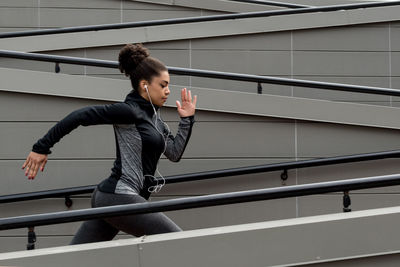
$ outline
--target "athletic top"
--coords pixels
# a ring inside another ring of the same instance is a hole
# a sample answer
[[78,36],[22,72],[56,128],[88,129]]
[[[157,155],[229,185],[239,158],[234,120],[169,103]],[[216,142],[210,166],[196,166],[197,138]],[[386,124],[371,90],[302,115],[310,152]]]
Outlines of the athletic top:
[[79,109],[71,113],[50,129],[45,136],[38,140],[33,146],[32,151],[42,154],[51,154],[50,148],[62,138],[80,125],[84,126],[104,124],[113,124],[116,143],[116,158],[110,176],[98,185],[98,189],[103,192],[121,194],[139,194],[148,200],[150,194],[147,189],[154,184],[154,176],[159,158],[162,152],[170,160],[176,162],[180,160],[190,137],[195,116],[181,118],[176,136],[172,135],[167,127],[155,113],[152,104],[134,91],[127,95],[125,102],[120,102],[113,104],[92,106]]

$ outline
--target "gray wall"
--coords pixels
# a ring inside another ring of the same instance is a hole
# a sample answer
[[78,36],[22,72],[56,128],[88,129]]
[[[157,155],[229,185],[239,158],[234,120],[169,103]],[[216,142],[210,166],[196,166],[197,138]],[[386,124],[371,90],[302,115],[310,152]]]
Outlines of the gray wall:
[[[400,88],[398,76],[400,23],[395,22],[351,27],[340,27],[298,31],[152,43],[147,44],[152,54],[170,66],[185,67],[244,73]],[[198,112],[196,124],[191,141],[181,162],[176,165],[161,159],[160,172],[166,175],[330,156],[400,149],[399,131],[323,123],[316,123],[213,112]],[[83,106],[107,103],[80,99],[0,92],[0,162],[1,170],[0,195],[91,184],[95,184],[108,176],[115,152],[112,126],[81,127],[63,139],[54,149],[45,172],[32,181],[28,181],[20,168],[33,143],[45,133],[49,127],[73,110]],[[20,30],[29,28],[69,26],[129,21],[200,15],[210,13],[194,9],[113,0],[79,1],[68,1],[61,4],[41,0],[39,10],[37,1],[14,2],[8,1],[0,3],[0,24],[3,31]],[[340,193],[320,196],[305,197],[167,213],[183,228],[190,229],[338,212],[342,209]],[[253,175],[202,182],[194,182],[168,186],[151,200],[158,200],[195,195],[280,186],[279,172],[268,174]],[[395,173],[399,171],[398,159],[290,171],[288,185]],[[287,87],[263,85],[266,93],[398,106],[397,98],[329,92]],[[399,205],[400,197],[398,187],[352,192],[353,210]],[[1,217],[65,210],[62,198],[1,205]],[[37,228],[39,247],[67,244],[80,223]],[[256,92],[256,84],[173,76],[172,83],[236,91]],[[55,54],[116,60],[120,45],[110,47],[56,51],[48,51]],[[0,251],[23,250],[26,242],[25,230],[0,232]],[[116,70],[77,66],[62,65],[62,72],[77,75],[90,75],[120,79],[124,77]],[[46,63],[0,59],[1,66],[53,72],[54,65]],[[162,115],[174,130],[177,124],[177,115],[173,109],[166,109]],[[74,198],[74,209],[89,207],[88,196]]]
[[21,0],[17,1],[5,0],[0,2],[0,32],[7,32],[49,28],[65,27],[90,25],[129,22],[156,19],[162,19],[193,16],[210,15],[216,13],[213,11],[196,9],[174,6],[169,6],[138,2],[126,0],[89,0],[85,1],[73,0],[62,1],[44,0]]
[[[400,31],[399,22],[392,22],[344,27],[337,27],[245,35],[152,43],[145,44],[150,50],[153,56],[158,57],[169,66],[194,68],[272,76],[311,80],[355,84],[391,88],[400,88],[400,82],[398,68],[400,61],[399,45]],[[313,89],[263,84],[263,93],[342,101],[393,106],[399,106],[399,97],[381,96],[357,93],[338,92]],[[252,83],[190,77],[172,75],[171,82],[179,85],[249,92],[255,93],[257,89],[256,84]],[[45,53],[112,60],[117,60],[118,52],[122,45],[117,46],[44,52]],[[90,75],[120,79],[124,77],[116,70],[80,66],[62,65],[62,72],[77,75]],[[54,64],[5,59],[1,59],[0,66],[13,67],[44,71],[54,71]]]
[[[321,123],[315,123],[212,112],[198,112],[192,138],[180,163],[171,163],[162,158],[160,165],[160,171],[164,176],[184,173],[312,158],[396,149],[400,147],[398,131]],[[108,103],[107,102],[16,93],[1,92],[0,97],[0,132],[2,143],[0,162],[2,170],[0,195],[92,184],[97,183],[108,176],[115,152],[112,130],[111,126],[80,127],[64,138],[54,148],[45,172],[39,174],[35,181],[29,181],[20,168],[33,143],[45,133],[53,124],[71,111],[83,106]],[[342,206],[340,193],[317,196],[287,199],[172,212],[168,213],[184,230],[259,221],[341,212]],[[153,195],[152,201],[214,193],[281,186],[280,172],[273,173],[222,178],[214,181],[192,182],[166,186],[159,194]],[[295,170],[289,172],[288,185],[334,180],[395,173],[399,172],[398,161],[393,159],[363,163]],[[398,187],[369,190],[352,193],[352,210],[391,206],[396,206],[400,199]],[[0,208],[2,217],[66,210],[62,199],[51,199],[11,204],[3,204]],[[37,227],[38,247],[67,244],[80,223],[73,223],[57,226]],[[24,248],[26,241],[26,229],[1,232],[0,251],[20,250]],[[161,114],[175,131],[178,117],[173,109],[165,109]],[[73,197],[74,202],[73,209],[89,207],[89,196]]]

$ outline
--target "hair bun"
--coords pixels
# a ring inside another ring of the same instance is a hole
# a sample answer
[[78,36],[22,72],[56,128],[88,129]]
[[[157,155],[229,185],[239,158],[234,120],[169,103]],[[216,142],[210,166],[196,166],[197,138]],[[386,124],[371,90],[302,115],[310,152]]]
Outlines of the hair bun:
[[121,50],[119,54],[119,70],[127,76],[131,76],[131,75],[139,64],[146,58],[150,56],[149,50],[146,48],[141,44],[126,44]]

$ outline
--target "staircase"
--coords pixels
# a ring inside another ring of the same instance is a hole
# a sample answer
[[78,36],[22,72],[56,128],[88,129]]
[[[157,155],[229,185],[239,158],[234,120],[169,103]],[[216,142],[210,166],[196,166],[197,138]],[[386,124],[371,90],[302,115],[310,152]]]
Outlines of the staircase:
[[[36,228],[39,251],[0,254],[0,265],[23,265],[25,261],[42,266],[53,260],[71,265],[71,260],[86,260],[89,267],[92,259],[105,264],[112,260],[121,264],[132,257],[132,247],[143,261],[136,266],[153,266],[162,262],[167,266],[223,266],[234,263],[244,266],[235,256],[247,259],[245,266],[277,266],[342,264],[348,266],[372,259],[382,266],[397,258],[399,248],[395,230],[399,192],[398,186],[351,192],[353,213],[342,214],[342,194],[338,193],[189,210],[166,212],[185,232],[134,239],[122,233],[110,243],[63,247],[69,242],[80,223],[73,223]],[[371,8],[212,21],[18,37],[0,38],[0,49],[110,60],[116,60],[120,48],[126,43],[143,42],[153,55],[170,66],[390,88],[400,88],[398,76],[400,23],[399,5]],[[262,84],[263,94],[257,94],[257,83],[171,75],[171,98],[161,115],[175,131],[178,120],[174,105],[179,88],[188,87],[200,97],[193,136],[180,163],[171,163],[163,158],[160,163],[160,171],[164,176],[210,170],[399,149],[399,97],[266,84]],[[33,181],[27,181],[20,168],[33,143],[56,122],[72,111],[83,106],[111,103],[122,100],[130,89],[130,82],[115,69],[61,64],[61,73],[55,73],[53,63],[0,58],[0,164],[2,171],[0,182],[0,195],[94,184],[108,176],[115,153],[112,126],[80,127],[56,145],[50,158],[47,170]],[[223,1],[135,1],[92,0],[51,3],[47,1],[0,4],[0,21],[7,16],[6,24],[0,23],[3,32],[143,21],[238,13],[287,10],[279,7]],[[281,171],[170,185],[151,197],[153,201],[216,193],[282,186]],[[400,169],[397,158],[374,161],[291,170],[286,185],[293,185],[397,173]],[[1,218],[68,209],[61,198],[0,205]],[[23,251],[26,246],[26,229],[2,231],[0,238],[0,252]],[[73,197],[72,211],[89,207],[89,195]],[[297,0],[290,3],[314,6],[320,6],[322,2]],[[170,257],[176,248],[187,249],[183,257]],[[331,4],[361,3],[357,1],[337,0]],[[315,233],[307,238],[303,227],[309,227]],[[365,222],[366,227],[357,228],[358,219]],[[280,249],[267,255],[268,250],[278,245]],[[113,251],[130,251],[124,257]],[[381,231],[373,231],[375,225],[382,225]],[[225,249],[230,255],[215,252]],[[260,238],[252,241],[252,233]],[[291,230],[298,238],[290,237]],[[92,258],[81,255],[99,255]]]

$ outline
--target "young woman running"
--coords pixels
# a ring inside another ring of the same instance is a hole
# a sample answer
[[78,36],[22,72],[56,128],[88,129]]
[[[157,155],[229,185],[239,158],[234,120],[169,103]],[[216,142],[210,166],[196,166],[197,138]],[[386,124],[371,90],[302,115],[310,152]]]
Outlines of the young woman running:
[[[92,195],[91,202],[92,207],[98,207],[146,202],[152,192],[157,192],[165,182],[162,177],[162,181],[154,176],[157,168],[157,164],[162,153],[170,160],[176,162],[180,160],[190,137],[193,124],[197,97],[192,98],[190,90],[182,89],[181,94],[181,102],[176,101],[178,114],[181,118],[176,136],[172,135],[167,125],[160,118],[157,111],[166,101],[170,93],[169,86],[170,78],[166,66],[159,60],[150,56],[148,50],[140,44],[130,44],[122,48],[119,54],[119,70],[130,78],[133,89],[126,97],[125,101],[113,104],[86,107],[72,112],[49,130],[47,134],[36,142],[22,167],[29,179],[34,179],[39,169],[43,171],[51,152],[50,148],[64,136],[80,125],[85,126],[103,124],[113,124],[116,143],[116,158],[110,176],[99,184]],[[141,214],[86,221],[81,226],[70,244],[76,244],[112,240],[120,230],[129,234],[136,236],[182,231],[175,223],[162,213]]]

